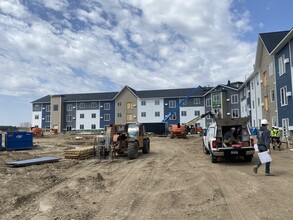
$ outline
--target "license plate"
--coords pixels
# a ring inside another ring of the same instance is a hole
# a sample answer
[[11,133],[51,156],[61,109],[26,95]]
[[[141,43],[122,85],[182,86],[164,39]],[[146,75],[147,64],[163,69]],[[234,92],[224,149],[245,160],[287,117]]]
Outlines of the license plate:
[[231,154],[238,154],[238,151],[231,151]]

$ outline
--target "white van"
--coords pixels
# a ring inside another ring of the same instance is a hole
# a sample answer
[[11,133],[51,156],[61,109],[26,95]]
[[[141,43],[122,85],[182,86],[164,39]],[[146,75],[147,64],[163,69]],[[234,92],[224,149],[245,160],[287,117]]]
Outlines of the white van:
[[[254,145],[254,141],[247,126],[248,118],[223,119],[216,118],[214,123],[209,126],[203,137],[203,152],[206,154],[210,154],[210,158],[212,163],[216,163],[219,157],[234,158],[238,158],[242,157],[246,161],[250,163],[252,159],[255,152]],[[233,126],[237,131],[234,137],[237,139],[238,143],[230,146],[225,145],[223,138],[225,133],[232,128]]]

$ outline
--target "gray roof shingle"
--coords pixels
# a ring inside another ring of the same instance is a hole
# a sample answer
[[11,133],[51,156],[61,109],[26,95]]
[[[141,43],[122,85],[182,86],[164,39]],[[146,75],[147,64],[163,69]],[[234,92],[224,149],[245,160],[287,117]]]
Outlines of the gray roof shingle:
[[263,42],[269,53],[271,53],[274,49],[282,40],[289,32],[289,30],[287,31],[273,32],[265,33],[261,33],[259,34]]

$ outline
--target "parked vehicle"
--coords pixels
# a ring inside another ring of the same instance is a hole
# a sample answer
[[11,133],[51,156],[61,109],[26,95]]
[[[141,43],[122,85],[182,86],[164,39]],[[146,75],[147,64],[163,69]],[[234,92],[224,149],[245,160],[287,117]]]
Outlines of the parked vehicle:
[[128,124],[112,125],[107,127],[106,134],[105,136],[98,136],[95,140],[94,145],[97,150],[97,156],[99,157],[109,155],[112,159],[118,154],[127,154],[129,159],[134,159],[138,157],[138,151],[141,150],[143,154],[148,154],[150,151],[150,139],[146,135],[145,130],[143,124],[133,123]]
[[171,139],[173,139],[175,137],[179,138],[183,138],[186,139],[187,137],[187,129],[185,125],[180,125],[180,123],[179,123],[175,125],[172,125],[171,129],[170,133],[171,131]]
[[[217,163],[218,157],[235,158],[243,157],[245,161],[250,162],[252,159],[255,152],[253,139],[251,136],[247,123],[249,119],[245,118],[225,119],[215,118],[215,123],[212,123],[207,129],[203,137],[203,152],[206,154],[210,154],[210,159],[212,163]],[[239,143],[229,146],[225,145],[223,138],[225,133],[233,127],[237,131],[235,137]]]

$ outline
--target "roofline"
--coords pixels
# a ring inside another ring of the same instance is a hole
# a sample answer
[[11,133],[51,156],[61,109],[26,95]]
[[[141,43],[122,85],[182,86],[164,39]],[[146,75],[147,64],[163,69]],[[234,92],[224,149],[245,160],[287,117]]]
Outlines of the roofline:
[[115,100],[116,99],[118,95],[120,95],[122,91],[126,88],[135,96],[138,98],[139,98],[137,94],[133,93],[132,89],[129,89],[131,88],[127,85],[126,85],[119,91],[121,92],[119,92],[114,96],[113,100]]

